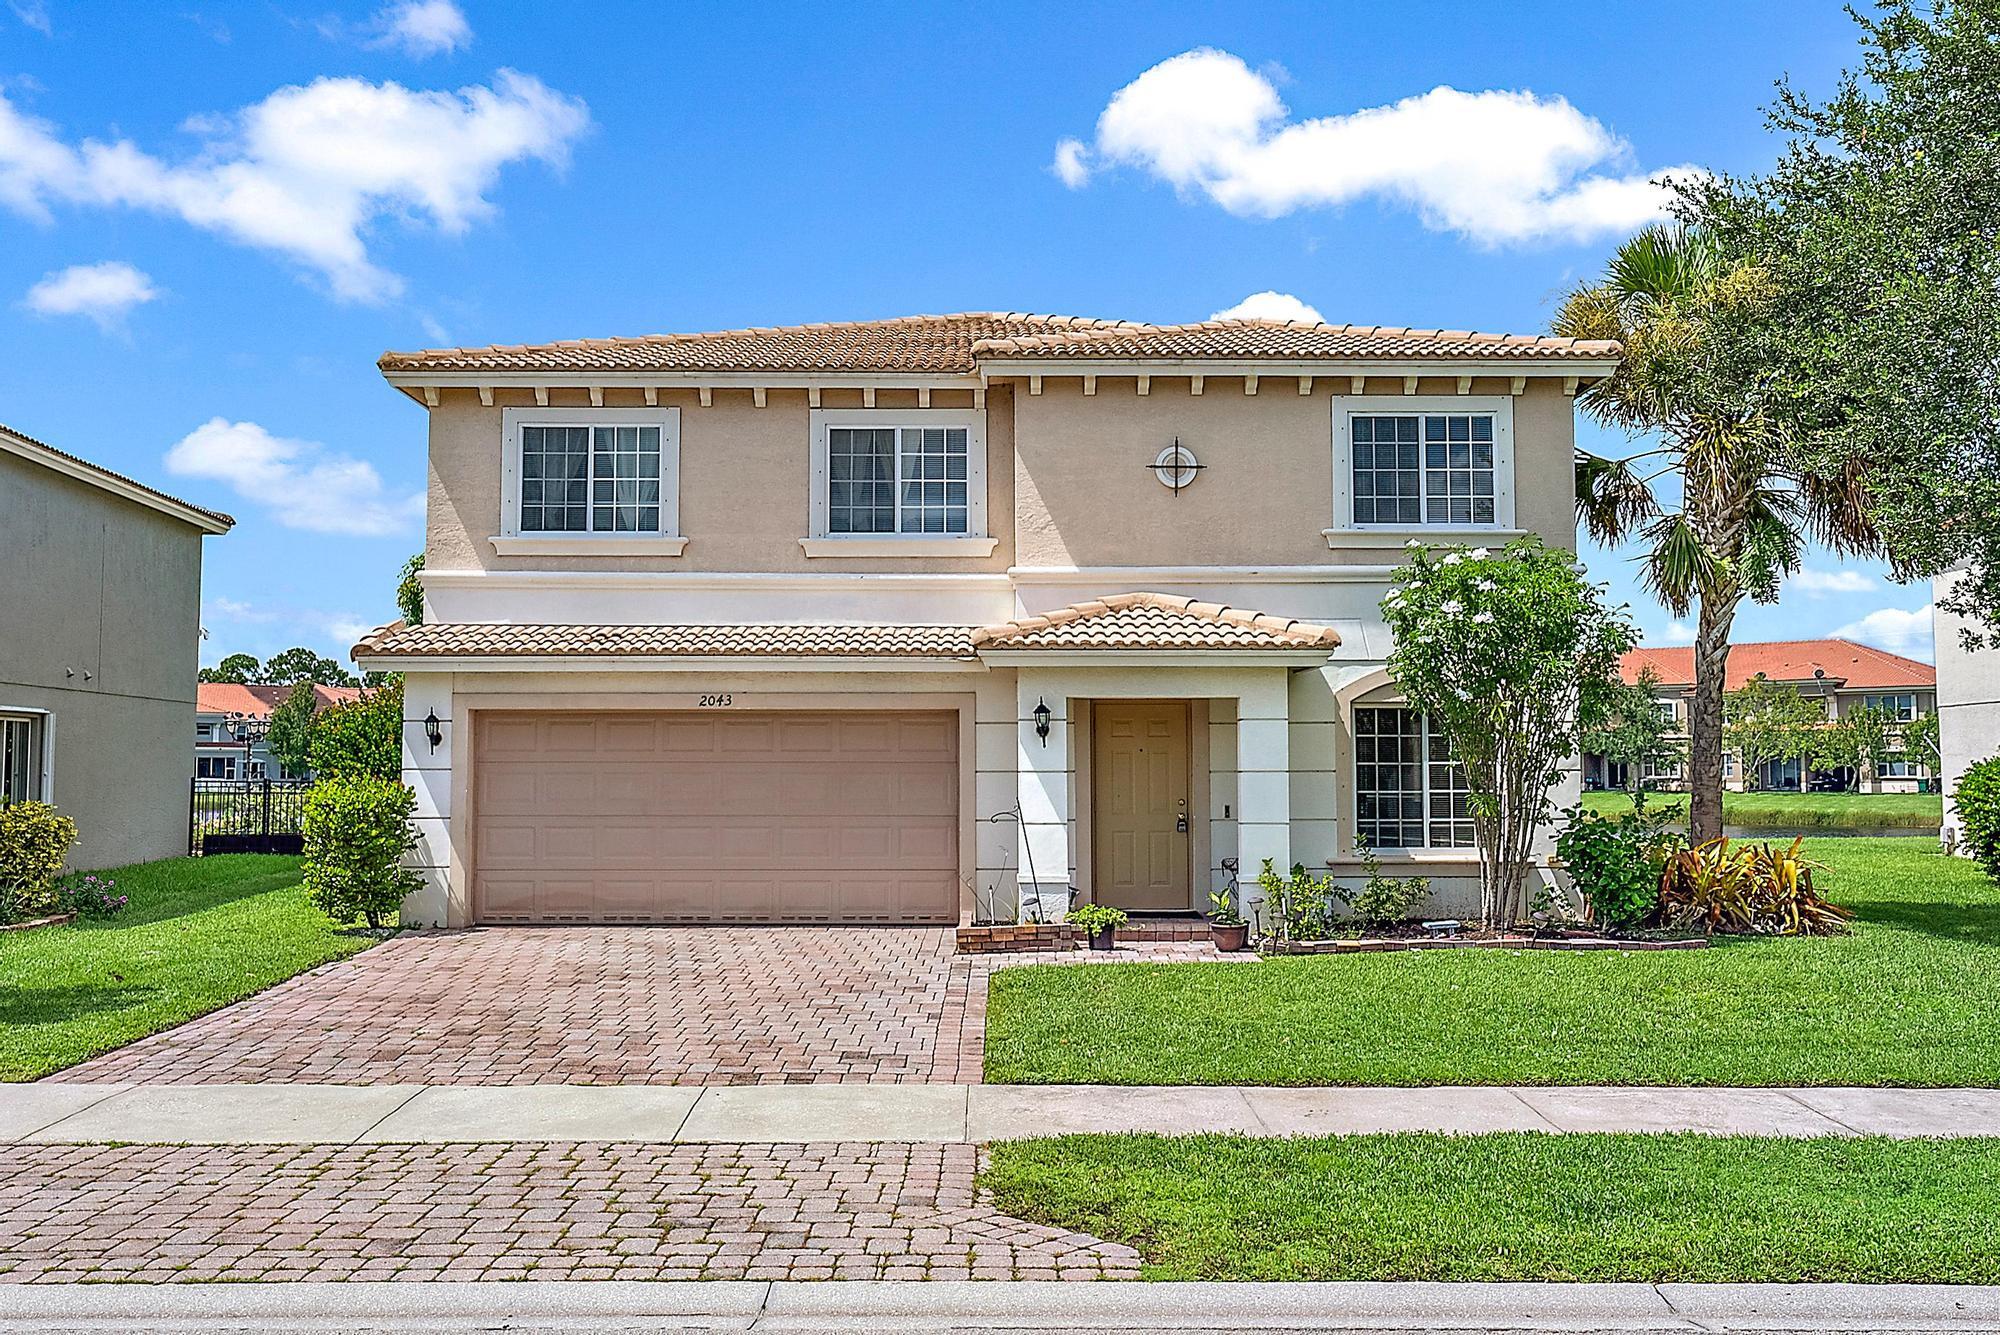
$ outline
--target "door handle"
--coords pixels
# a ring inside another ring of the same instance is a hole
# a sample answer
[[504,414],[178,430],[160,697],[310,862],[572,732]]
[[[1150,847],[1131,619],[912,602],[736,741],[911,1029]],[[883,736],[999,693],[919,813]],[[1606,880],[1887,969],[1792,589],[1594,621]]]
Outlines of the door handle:
[[1184,812],[1177,815],[1175,829],[1179,833],[1187,833],[1189,829],[1188,818]]

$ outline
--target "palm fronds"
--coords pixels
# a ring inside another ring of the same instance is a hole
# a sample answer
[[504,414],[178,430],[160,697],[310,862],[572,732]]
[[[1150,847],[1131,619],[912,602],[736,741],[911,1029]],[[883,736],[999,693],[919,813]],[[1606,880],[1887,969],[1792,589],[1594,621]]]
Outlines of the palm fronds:
[[1577,519],[1594,540],[1607,545],[1620,541],[1636,526],[1657,512],[1657,502],[1651,489],[1628,460],[1611,459],[1578,450],[1575,457]]

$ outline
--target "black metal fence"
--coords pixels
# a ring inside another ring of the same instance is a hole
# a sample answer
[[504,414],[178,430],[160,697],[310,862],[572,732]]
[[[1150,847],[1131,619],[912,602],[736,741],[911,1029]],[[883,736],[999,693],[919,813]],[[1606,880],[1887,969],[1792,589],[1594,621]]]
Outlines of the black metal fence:
[[189,815],[189,844],[192,855],[247,852],[296,854],[303,851],[300,822],[305,794],[313,784],[306,779],[266,779],[238,780],[193,778],[190,782]]

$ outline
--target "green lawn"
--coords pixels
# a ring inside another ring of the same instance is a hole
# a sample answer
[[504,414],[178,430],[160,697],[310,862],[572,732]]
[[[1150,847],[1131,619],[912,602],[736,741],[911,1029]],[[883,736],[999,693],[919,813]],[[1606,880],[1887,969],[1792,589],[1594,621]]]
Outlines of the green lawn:
[[1833,899],[1858,911],[1852,935],[1819,939],[1721,939],[1711,949],[1679,952],[1447,951],[1279,958],[1253,963],[1028,966],[1001,970],[990,981],[985,1079],[999,1083],[1232,1084],[1590,1084],[2000,1086],[2000,890],[1967,861],[1943,857],[1926,840],[1834,837],[1809,841],[1808,852],[1831,866],[1822,884]]
[[371,936],[334,927],[305,900],[295,856],[228,855],[173,859],[98,873],[115,879],[132,902],[124,913],[110,920],[0,935],[0,1081],[31,1080],[226,1005],[321,963],[354,954],[374,942]]
[[1232,1137],[1083,1136],[997,1144],[981,1179],[1005,1213],[1130,1244],[1142,1253],[1147,1278],[1168,1280],[1399,1281],[1900,1282],[1990,1284],[2000,1280],[2000,1141],[1789,1140],[1671,1136],[1506,1134],[1463,1137],[1392,1135],[1283,1140]]
[[[1805,834],[1817,829],[1882,828],[1937,830],[1942,820],[1942,796],[1937,794],[1891,793],[1880,794],[1820,793],[1732,793],[1724,793],[1724,819],[1726,824],[1750,827],[1789,828]],[[1622,792],[1593,792],[1582,794],[1585,809],[1602,813],[1630,810],[1630,798]],[[1649,793],[1648,804],[1670,805],[1685,810],[1689,799],[1686,793]]]

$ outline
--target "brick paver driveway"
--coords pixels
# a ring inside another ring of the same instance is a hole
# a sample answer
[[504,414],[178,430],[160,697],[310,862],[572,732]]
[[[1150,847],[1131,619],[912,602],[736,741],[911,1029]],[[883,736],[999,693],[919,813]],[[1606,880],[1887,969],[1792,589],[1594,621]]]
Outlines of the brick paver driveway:
[[1084,1279],[1137,1277],[1138,1256],[1128,1247],[1007,1216],[982,1200],[972,1183],[978,1155],[972,1146],[894,1144],[662,1145],[594,1144],[375,1146],[15,1146],[0,1181],[0,1283],[65,1281],[611,1279]]
[[590,927],[586,928],[494,928],[399,937],[344,961],[321,967],[242,1002],[49,1077],[61,1081],[189,1083],[716,1084],[803,1082],[976,1082],[980,1079],[986,964],[953,957],[953,932],[943,928]]

